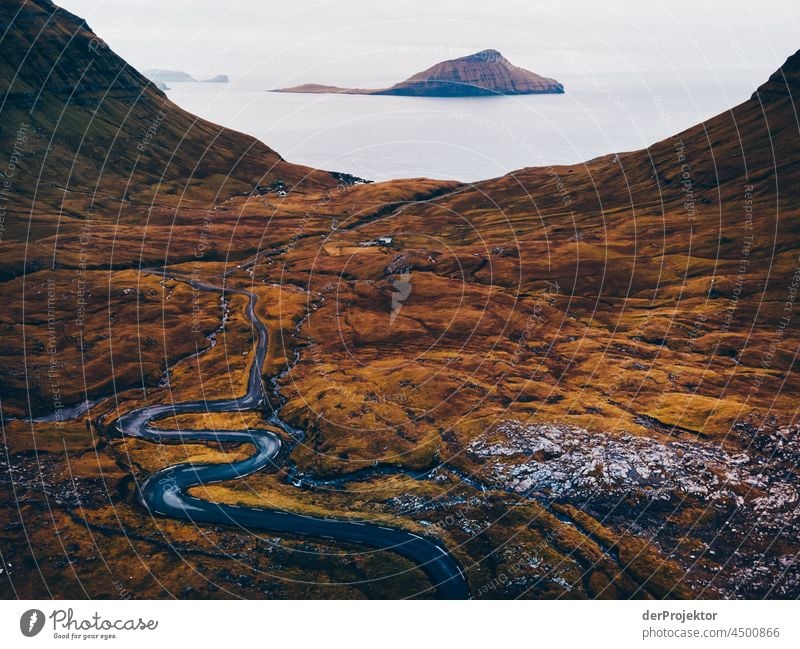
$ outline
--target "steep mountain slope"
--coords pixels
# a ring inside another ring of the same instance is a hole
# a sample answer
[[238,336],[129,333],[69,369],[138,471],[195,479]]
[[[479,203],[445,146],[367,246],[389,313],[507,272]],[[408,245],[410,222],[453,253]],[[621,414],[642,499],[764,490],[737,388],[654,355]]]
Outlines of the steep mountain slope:
[[[61,367],[71,367],[84,354],[85,381],[64,381],[63,396],[67,405],[116,384],[115,374],[123,373],[122,386],[138,380],[157,383],[167,359],[187,355],[198,344],[207,345],[204,334],[188,335],[189,323],[175,319],[185,341],[162,359],[163,351],[151,344],[140,363],[134,363],[136,349],[118,349],[116,370],[111,365],[111,340],[105,331],[116,319],[116,308],[89,298],[108,292],[113,281],[103,270],[162,262],[169,257],[167,250],[182,260],[212,259],[225,254],[213,239],[213,226],[221,212],[214,208],[240,193],[268,194],[279,187],[300,194],[335,187],[339,181],[330,174],[287,163],[277,153],[255,139],[195,117],[173,104],[154,85],[110,50],[81,19],[45,0],[18,0],[0,4],[0,79],[0,226],[0,278],[5,296],[11,299],[4,316],[4,360],[0,369],[3,402],[8,405],[10,394],[25,410],[52,412],[53,398],[46,387],[47,364],[44,349],[50,315],[53,347],[59,349]],[[153,341],[170,309],[159,304],[141,320]],[[134,335],[136,318],[119,326],[122,336]],[[255,234],[241,245],[257,248],[259,235]],[[18,359],[28,353],[29,367],[21,367]],[[52,281],[51,291],[40,289]]]
[[150,201],[160,192],[159,200],[165,200],[165,194],[189,201],[227,199],[231,192],[251,189],[257,183],[268,184],[279,177],[289,186],[302,182],[317,189],[337,184],[330,176],[284,162],[277,153],[250,137],[203,121],[172,104],[153,84],[117,56],[78,18],[46,0],[15,0],[1,4],[0,21],[2,25],[0,74],[5,81],[0,96],[0,159],[8,160],[20,135],[17,170],[8,192],[16,209],[30,212],[34,195],[37,202],[34,213],[47,206],[72,206],[77,194],[89,196],[81,205],[90,205],[92,196],[121,200]]
[[[104,150],[116,151],[114,124],[137,120],[120,135],[135,147],[152,122],[140,114],[120,119],[142,79],[117,62],[103,82],[114,108],[92,142],[79,145],[101,89],[48,100],[69,119],[39,118],[59,127],[50,174],[67,175],[76,154],[100,141],[97,158],[80,155],[71,187],[89,177],[88,193],[58,191],[26,211],[8,211],[0,265],[4,271],[0,380],[8,469],[0,470],[0,493],[25,495],[25,509],[10,500],[0,510],[4,559],[25,570],[0,581],[1,594],[115,596],[107,570],[125,575],[127,587],[148,596],[407,596],[420,591],[413,570],[373,554],[286,539],[277,544],[219,528],[200,536],[194,527],[142,517],[133,480],[185,459],[208,461],[243,452],[204,445],[161,449],[97,434],[122,413],[145,404],[234,396],[246,382],[252,337],[241,295],[220,303],[183,282],[139,271],[139,267],[166,264],[176,277],[208,280],[254,291],[271,338],[265,379],[276,378],[282,417],[305,432],[291,451],[288,469],[196,491],[199,498],[320,515],[357,516],[437,537],[462,563],[476,597],[607,598],[797,597],[800,593],[798,370],[800,265],[799,52],[741,105],[645,150],[608,155],[579,165],[527,169],[474,185],[416,180],[332,188],[325,173],[308,176],[243,136],[199,122],[198,133],[259,152],[239,159],[226,149],[184,143],[168,129],[169,147],[157,148],[161,125],[147,142],[151,165],[135,164],[121,149],[103,171]],[[57,12],[50,21],[40,1],[28,30],[46,25],[63,46],[77,19]],[[60,423],[22,421],[87,398],[97,402],[88,413]],[[203,429],[232,423],[200,412],[163,425]],[[267,426],[260,413],[243,413],[237,426]],[[32,56],[47,53],[49,40],[28,35]],[[253,191],[260,164],[281,170]],[[25,109],[10,124],[2,111],[3,134],[14,139]],[[152,111],[162,96],[148,87],[143,93]],[[137,189],[120,200],[130,174]],[[11,189],[27,198],[36,184]],[[18,152],[16,167],[37,159]],[[43,68],[60,70],[51,52]],[[171,180],[153,189],[165,168]]]
[[439,63],[403,81],[385,89],[351,89],[315,84],[305,84],[297,87],[274,90],[278,92],[324,94],[332,93],[339,94],[386,95],[409,96],[454,97],[535,94],[559,94],[565,91],[561,83],[513,65],[499,51],[491,49]]

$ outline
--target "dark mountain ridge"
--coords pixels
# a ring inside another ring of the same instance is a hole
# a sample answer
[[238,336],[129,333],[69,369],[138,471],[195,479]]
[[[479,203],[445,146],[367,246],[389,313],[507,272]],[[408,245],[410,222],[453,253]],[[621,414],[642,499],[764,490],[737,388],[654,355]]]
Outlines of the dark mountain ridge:
[[17,132],[23,126],[27,134],[24,164],[20,165],[11,191],[18,199],[16,207],[27,205],[35,193],[38,203],[60,204],[67,190],[118,196],[154,196],[162,185],[190,200],[193,196],[180,190],[200,179],[204,180],[203,197],[223,196],[280,178],[288,185],[304,182],[317,187],[337,184],[332,176],[287,163],[275,151],[251,137],[195,117],[172,103],[156,85],[114,53],[103,40],[93,33],[84,20],[46,0],[14,0],[0,5],[0,23],[6,26],[0,42],[3,54],[0,60],[0,78],[8,81],[0,91],[0,157],[10,157]]

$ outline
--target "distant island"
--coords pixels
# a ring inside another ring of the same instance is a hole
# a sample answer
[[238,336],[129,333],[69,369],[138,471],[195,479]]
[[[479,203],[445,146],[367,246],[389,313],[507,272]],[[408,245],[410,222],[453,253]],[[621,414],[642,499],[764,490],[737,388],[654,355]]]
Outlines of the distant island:
[[388,88],[378,89],[356,89],[316,84],[310,84],[271,90],[275,92],[315,94],[341,94],[440,97],[463,97],[501,95],[556,94],[564,93],[564,87],[560,82],[513,65],[497,50],[489,49],[463,57],[438,63],[430,68]]
[[143,74],[152,81],[158,84],[175,83],[200,82],[219,83],[228,83],[229,79],[227,75],[223,74],[217,75],[208,79],[196,79],[186,72],[181,71],[158,69],[148,69]]

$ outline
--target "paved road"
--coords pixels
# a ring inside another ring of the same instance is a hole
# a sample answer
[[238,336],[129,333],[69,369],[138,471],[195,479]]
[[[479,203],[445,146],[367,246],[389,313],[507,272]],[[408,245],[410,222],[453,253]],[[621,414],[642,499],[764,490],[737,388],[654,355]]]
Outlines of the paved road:
[[[140,487],[142,502],[153,514],[200,523],[223,524],[276,533],[288,533],[362,544],[376,548],[389,550],[410,560],[423,570],[441,599],[464,599],[469,597],[469,586],[460,565],[439,542],[402,530],[357,521],[310,517],[283,511],[213,503],[190,496],[186,491],[191,487],[241,478],[274,463],[281,446],[280,438],[266,429],[174,431],[151,428],[150,422],[175,414],[194,412],[232,412],[257,409],[264,402],[265,396],[261,373],[268,342],[268,331],[255,314],[256,295],[244,290],[226,290],[249,297],[246,313],[257,334],[254,359],[250,369],[247,394],[235,399],[205,400],[149,406],[132,411],[119,418],[113,425],[121,434],[159,443],[163,441],[215,441],[253,444],[257,450],[255,454],[243,460],[226,464],[181,464],[164,469],[148,477]],[[210,291],[224,291],[221,287],[191,281],[193,288]]]

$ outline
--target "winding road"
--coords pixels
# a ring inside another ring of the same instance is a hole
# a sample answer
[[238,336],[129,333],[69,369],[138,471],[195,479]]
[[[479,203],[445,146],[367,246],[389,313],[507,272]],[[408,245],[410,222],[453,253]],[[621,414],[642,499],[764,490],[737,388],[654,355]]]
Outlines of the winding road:
[[[215,503],[190,496],[187,491],[192,487],[241,478],[273,464],[281,448],[280,438],[267,429],[178,431],[151,428],[152,421],[172,415],[191,412],[235,412],[259,409],[267,399],[261,375],[268,344],[268,331],[255,312],[257,295],[245,290],[234,290],[195,281],[187,281],[194,289],[242,294],[248,297],[246,314],[257,334],[254,359],[250,368],[247,393],[237,399],[201,400],[148,406],[131,411],[111,424],[121,434],[158,443],[165,441],[207,441],[254,444],[256,453],[241,461],[219,464],[195,464],[185,463],[166,468],[151,475],[140,486],[141,499],[151,513],[195,523],[233,525],[255,530],[316,537],[343,542],[356,543],[391,551],[412,561],[425,573],[441,599],[466,599],[470,596],[468,583],[461,567],[452,555],[438,542],[407,531],[353,520],[311,517],[285,511]],[[276,417],[273,422],[287,432],[296,431]]]

